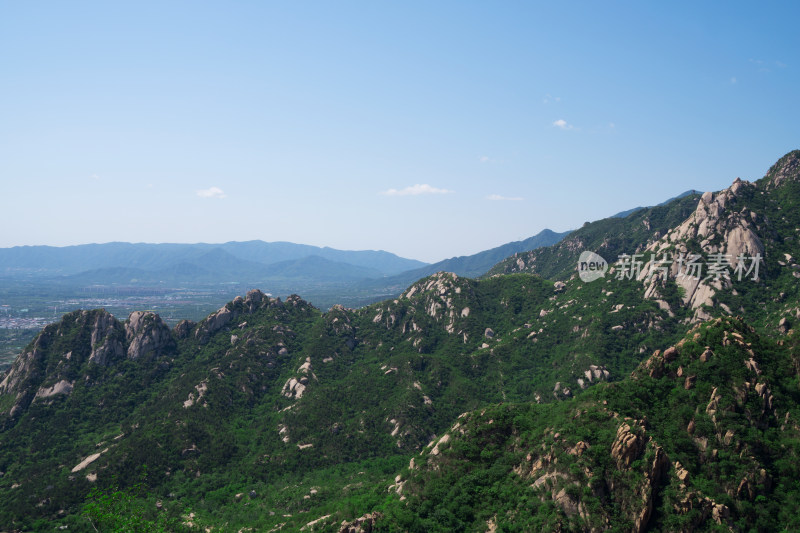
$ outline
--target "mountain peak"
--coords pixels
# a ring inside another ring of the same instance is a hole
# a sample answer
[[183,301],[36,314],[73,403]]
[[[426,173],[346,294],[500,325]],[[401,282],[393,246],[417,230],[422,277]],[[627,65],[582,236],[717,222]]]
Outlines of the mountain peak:
[[800,150],[795,150],[786,154],[771,167],[763,179],[767,182],[766,188],[769,190],[778,187],[788,180],[797,181],[800,179]]

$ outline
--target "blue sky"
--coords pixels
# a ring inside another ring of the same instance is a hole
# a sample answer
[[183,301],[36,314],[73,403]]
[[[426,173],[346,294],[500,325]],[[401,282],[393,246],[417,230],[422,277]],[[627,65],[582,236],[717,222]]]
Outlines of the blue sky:
[[427,262],[475,252],[535,234],[547,227],[559,232],[637,205],[655,204],[688,189],[719,190],[737,178],[757,180],[779,156],[800,146],[800,38],[796,28],[800,7],[796,2],[209,2],[136,2],[0,2],[0,210],[3,215],[1,247],[30,244],[66,245],[93,242],[219,242],[254,239],[291,241],[347,249],[383,249]]

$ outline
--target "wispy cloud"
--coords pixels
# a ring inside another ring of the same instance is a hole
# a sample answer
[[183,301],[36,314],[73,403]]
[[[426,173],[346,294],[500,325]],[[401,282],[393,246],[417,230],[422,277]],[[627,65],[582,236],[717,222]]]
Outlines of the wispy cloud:
[[771,70],[769,67],[770,63],[766,61],[760,59],[756,59],[751,58],[748,61],[757,68],[758,72],[770,72]]
[[521,201],[525,199],[521,197],[508,197],[497,194],[492,194],[486,197],[488,200],[495,201]]
[[91,179],[96,180],[100,180],[101,178],[100,176],[96,174],[92,174],[90,177]]
[[487,156],[484,155],[479,158],[479,161],[482,163],[486,163],[492,160]]
[[422,195],[425,194],[447,194],[455,192],[450,190],[433,187],[427,184],[415,184],[415,185],[407,187],[403,189],[389,189],[380,193],[380,194],[390,196]]
[[574,129],[574,126],[568,123],[564,120],[563,119],[559,119],[555,121],[554,121],[552,125],[560,129],[565,130],[569,130]]
[[779,60],[766,60],[750,58],[748,62],[758,69],[756,71],[767,73],[771,72],[774,67],[779,69],[786,68],[787,65],[783,62]]
[[543,99],[543,103],[546,104],[553,102],[557,103],[560,102],[561,98],[552,96],[548,93]]
[[198,190],[196,192],[197,196],[204,198],[214,198],[221,199],[226,197],[226,195],[219,187],[212,186],[211,188]]
[[731,77],[730,80],[730,84],[737,84],[738,81],[736,77]]

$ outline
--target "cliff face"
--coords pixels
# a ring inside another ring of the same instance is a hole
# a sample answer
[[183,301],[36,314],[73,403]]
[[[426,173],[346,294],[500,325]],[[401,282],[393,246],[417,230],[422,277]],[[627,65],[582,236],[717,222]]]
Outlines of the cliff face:
[[129,359],[138,359],[148,357],[157,357],[170,352],[174,352],[176,348],[175,340],[169,328],[156,313],[138,311],[131,313],[124,325],[126,337],[127,348],[126,352]]
[[0,385],[0,394],[14,395],[13,405],[7,411],[12,418],[28,407],[32,401],[45,401],[56,396],[71,394],[78,378],[90,379],[85,374],[86,368],[93,365],[103,367],[113,365],[125,357],[125,335],[121,324],[109,313],[102,309],[91,311],[75,311],[64,316],[60,322],[47,326],[15,361]]
[[71,395],[77,385],[91,385],[125,360],[149,360],[175,354],[177,347],[173,335],[158,315],[151,312],[133,312],[124,324],[103,309],[87,311],[76,311],[65,315],[59,322],[47,326],[19,356],[0,384],[0,395],[14,395],[14,401],[5,412],[13,419],[23,411],[33,402],[45,402]]
[[[230,325],[239,318],[245,315],[252,314],[259,310],[274,307],[280,307],[284,305],[279,299],[269,297],[259,290],[250,290],[243,299],[240,295],[199,323],[194,329],[194,336],[201,343],[207,343],[214,334]],[[285,304],[297,305],[298,297],[293,295],[286,299]],[[182,323],[175,328],[182,333]]]

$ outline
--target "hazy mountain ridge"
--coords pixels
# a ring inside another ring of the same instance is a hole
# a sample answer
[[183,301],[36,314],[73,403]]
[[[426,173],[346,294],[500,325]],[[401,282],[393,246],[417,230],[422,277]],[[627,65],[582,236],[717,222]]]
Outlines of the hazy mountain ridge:
[[460,276],[473,277],[478,277],[484,274],[499,261],[517,252],[525,252],[540,248],[547,247],[557,243],[571,232],[556,233],[549,229],[544,229],[536,235],[525,240],[508,243],[473,255],[454,257],[392,276],[377,282],[384,286],[397,286],[405,288],[409,284],[419,279],[441,271],[451,272]]
[[89,244],[63,247],[29,246],[0,249],[0,270],[6,275],[26,273],[70,275],[96,269],[124,267],[153,271],[168,269],[182,263],[201,265],[215,254],[225,252],[227,256],[236,260],[266,265],[308,257],[314,255],[332,261],[380,271],[384,275],[394,274],[424,265],[421,261],[405,259],[385,251],[347,251],[283,242],[246,241],[217,244],[165,244],[123,243]]

